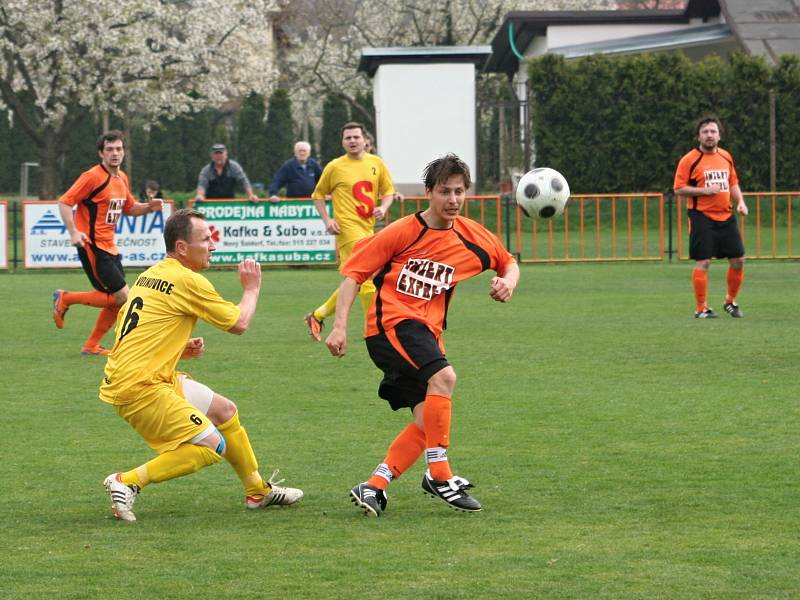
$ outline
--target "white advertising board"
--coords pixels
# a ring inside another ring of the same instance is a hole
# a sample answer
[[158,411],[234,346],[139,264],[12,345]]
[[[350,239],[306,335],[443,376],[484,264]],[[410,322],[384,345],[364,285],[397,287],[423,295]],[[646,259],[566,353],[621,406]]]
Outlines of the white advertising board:
[[0,269],[8,269],[8,224],[8,206],[7,201],[0,201]]
[[[24,201],[23,209],[24,268],[77,268],[81,266],[76,249],[72,245],[69,235],[59,216],[58,201]],[[117,224],[116,231],[116,243],[121,253],[123,266],[138,267],[151,266],[165,257],[165,248],[163,239],[164,223],[173,212],[173,202],[165,201],[163,210],[136,217],[123,214]]]
[[[207,200],[194,207],[204,215],[211,229],[216,249],[212,256],[211,265],[234,265],[247,258],[251,258],[262,264],[327,264],[336,262],[336,248],[335,237],[327,233],[323,222],[311,200],[289,200],[276,203],[264,202],[254,205],[247,201],[231,200]],[[332,209],[328,200],[329,215]]]

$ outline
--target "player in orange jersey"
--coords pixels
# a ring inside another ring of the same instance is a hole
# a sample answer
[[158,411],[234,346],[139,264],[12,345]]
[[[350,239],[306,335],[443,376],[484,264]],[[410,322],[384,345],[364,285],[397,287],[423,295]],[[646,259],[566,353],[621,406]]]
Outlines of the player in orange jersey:
[[101,309],[94,328],[81,350],[82,354],[101,355],[110,353],[99,344],[104,334],[114,325],[119,308],[126,300],[128,292],[120,255],[115,242],[116,225],[122,213],[136,216],[162,209],[163,199],[155,198],[145,202],[137,202],[131,194],[127,177],[120,167],[125,154],[123,133],[112,129],[98,137],[97,148],[102,163],[81,174],[59,201],[59,212],[94,290],[82,292],[69,292],[59,288],[52,295],[53,320],[59,329],[64,328],[64,315],[72,304],[83,304]]
[[744,257],[745,251],[738,225],[732,210],[731,199],[735,200],[737,212],[745,216],[749,213],[744,201],[731,154],[718,146],[722,130],[720,121],[715,116],[705,116],[698,121],[696,131],[700,145],[681,157],[674,178],[674,190],[676,194],[686,196],[687,200],[690,234],[690,257],[696,261],[692,276],[696,305],[695,318],[717,318],[716,313],[706,304],[708,272],[712,258],[728,258],[727,293],[723,309],[734,318],[742,318],[743,314],[736,300],[744,275]]
[[428,209],[398,220],[376,234],[358,242],[351,257],[342,267],[343,281],[340,287],[334,325],[325,343],[333,356],[342,357],[347,351],[347,319],[360,285],[374,276],[376,295],[367,315],[366,342],[371,359],[384,374],[377,393],[394,409],[409,408],[413,418],[389,446],[386,456],[368,480],[352,488],[350,499],[368,515],[377,516],[386,509],[388,484],[412,466],[424,451],[428,467],[421,485],[425,492],[459,510],[478,511],[482,505],[466,491],[473,486],[467,480],[452,473],[448,461],[451,403],[457,374],[445,357],[442,334],[446,326],[447,310],[457,284],[490,268],[499,274],[490,281],[489,296],[496,301],[508,302],[519,280],[519,266],[495,235],[474,221],[459,215],[471,180],[468,166],[455,155],[450,154],[429,163],[424,172],[424,184],[430,203]]

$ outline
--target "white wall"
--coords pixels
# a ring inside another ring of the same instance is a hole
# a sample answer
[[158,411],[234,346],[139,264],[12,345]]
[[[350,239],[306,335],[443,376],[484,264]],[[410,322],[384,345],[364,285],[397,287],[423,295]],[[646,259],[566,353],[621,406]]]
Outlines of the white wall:
[[472,63],[423,64],[386,64],[379,67],[374,78],[374,101],[376,110],[377,148],[379,154],[388,166],[396,186],[405,193],[422,193],[424,188],[421,182],[423,169],[432,160],[449,152],[455,153],[469,165],[474,181],[476,177],[475,94],[475,69]]

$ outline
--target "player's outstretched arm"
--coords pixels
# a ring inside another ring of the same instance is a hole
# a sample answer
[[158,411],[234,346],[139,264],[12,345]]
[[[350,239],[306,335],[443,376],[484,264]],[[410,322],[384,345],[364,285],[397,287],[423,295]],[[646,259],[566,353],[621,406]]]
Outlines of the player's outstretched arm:
[[152,212],[157,212],[163,209],[163,200],[159,198],[155,198],[146,202],[135,202],[133,206],[129,210],[127,214],[134,216],[138,216]]
[[243,290],[242,298],[239,304],[240,316],[236,324],[228,331],[233,334],[240,335],[246,331],[255,313],[261,286],[261,269],[260,264],[251,259],[246,259],[239,263],[238,268],[241,283]]
[[347,322],[352,305],[358,293],[359,285],[355,280],[349,277],[345,277],[340,287],[336,307],[335,320],[331,332],[326,339],[326,345],[333,356],[337,357],[341,357],[345,355],[347,348]]
[[511,261],[506,267],[502,275],[493,277],[490,283],[490,297],[496,301],[503,302],[507,302],[511,298],[519,280],[520,272],[519,267],[516,261]]

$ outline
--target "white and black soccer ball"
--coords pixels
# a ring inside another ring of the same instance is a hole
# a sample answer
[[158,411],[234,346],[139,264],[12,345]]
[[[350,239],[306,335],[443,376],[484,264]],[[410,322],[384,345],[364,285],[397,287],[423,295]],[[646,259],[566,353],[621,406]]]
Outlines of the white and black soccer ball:
[[569,185],[565,177],[559,172],[551,168],[535,168],[522,176],[517,185],[515,195],[515,201],[520,208],[528,217],[536,219],[546,220],[562,215],[570,195]]

